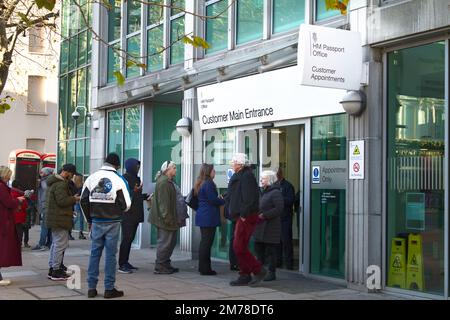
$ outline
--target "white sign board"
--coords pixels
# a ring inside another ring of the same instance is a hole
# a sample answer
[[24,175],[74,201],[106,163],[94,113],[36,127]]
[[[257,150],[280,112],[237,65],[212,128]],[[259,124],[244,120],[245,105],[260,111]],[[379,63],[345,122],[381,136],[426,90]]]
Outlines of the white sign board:
[[220,128],[300,118],[339,113],[344,112],[339,102],[345,94],[344,90],[306,87],[298,85],[298,67],[295,66],[241,78],[198,88],[198,106],[200,125],[201,130]]
[[350,141],[349,144],[349,179],[364,179],[364,140],[360,140],[356,141]]
[[300,84],[304,85],[352,90],[358,90],[361,84],[362,66],[362,46],[360,33],[338,29],[302,24],[300,27],[298,51],[298,64],[300,68]]

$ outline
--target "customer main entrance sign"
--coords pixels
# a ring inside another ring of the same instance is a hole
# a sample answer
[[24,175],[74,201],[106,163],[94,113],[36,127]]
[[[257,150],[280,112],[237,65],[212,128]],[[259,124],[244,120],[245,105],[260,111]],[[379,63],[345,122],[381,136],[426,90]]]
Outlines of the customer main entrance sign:
[[300,69],[300,84],[304,85],[331,88],[353,90],[358,90],[361,84],[362,66],[362,55],[361,36],[359,32],[354,32],[345,30],[302,24],[300,28],[298,51],[298,65]]

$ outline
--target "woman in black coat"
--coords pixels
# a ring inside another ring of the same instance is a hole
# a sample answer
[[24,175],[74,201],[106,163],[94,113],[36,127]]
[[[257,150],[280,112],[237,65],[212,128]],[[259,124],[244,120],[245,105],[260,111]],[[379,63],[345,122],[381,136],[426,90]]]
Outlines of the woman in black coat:
[[271,281],[276,279],[275,270],[276,272],[277,256],[277,245],[279,244],[281,235],[281,222],[280,218],[283,211],[284,205],[283,196],[278,184],[276,184],[276,176],[274,171],[265,171],[261,173],[261,182],[263,189],[259,204],[259,216],[260,220],[257,225],[254,235],[255,239],[255,249],[258,259],[263,264],[267,262],[269,272],[263,281]]

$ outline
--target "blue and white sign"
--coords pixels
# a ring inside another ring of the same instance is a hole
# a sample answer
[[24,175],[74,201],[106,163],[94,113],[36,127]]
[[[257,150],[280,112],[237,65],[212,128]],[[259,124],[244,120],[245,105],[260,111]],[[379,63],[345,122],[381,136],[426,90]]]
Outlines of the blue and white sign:
[[231,178],[234,174],[234,173],[233,169],[229,168],[227,171],[227,182],[228,184]]
[[315,184],[319,184],[320,182],[320,166],[312,166],[312,183]]

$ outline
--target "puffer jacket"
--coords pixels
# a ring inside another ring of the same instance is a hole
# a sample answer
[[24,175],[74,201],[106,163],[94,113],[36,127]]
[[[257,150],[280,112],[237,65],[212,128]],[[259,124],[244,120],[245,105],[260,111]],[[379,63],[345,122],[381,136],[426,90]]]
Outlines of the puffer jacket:
[[250,215],[257,213],[259,204],[259,187],[251,168],[251,167],[246,166],[233,175],[230,180],[228,186],[228,191],[225,199],[227,207],[230,215],[232,219],[239,216],[244,218]]
[[76,202],[75,197],[71,193],[69,187],[68,180],[57,174],[50,176],[47,180],[48,189],[46,201],[47,205],[46,226],[52,229],[62,229],[69,230],[72,228],[73,206]]
[[279,244],[281,237],[281,216],[283,212],[284,202],[282,193],[278,184],[276,184],[266,188],[263,192],[259,204],[260,208],[259,212],[263,217],[261,221],[257,225],[254,233],[255,241],[266,243]]

